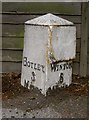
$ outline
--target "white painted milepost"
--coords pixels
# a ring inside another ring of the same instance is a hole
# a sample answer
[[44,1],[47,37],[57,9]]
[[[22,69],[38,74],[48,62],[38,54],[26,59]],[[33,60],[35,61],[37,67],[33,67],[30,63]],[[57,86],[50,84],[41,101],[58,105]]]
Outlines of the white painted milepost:
[[38,88],[41,92],[42,94],[46,95],[46,93],[48,89],[49,88],[53,89],[54,86],[61,87],[69,86],[71,84],[72,80],[72,61],[75,57],[76,53],[76,28],[73,23],[69,21],[54,15],[49,13],[40,17],[30,20],[28,20],[25,24],[24,43],[23,57],[22,64],[21,84],[29,89],[31,85]]

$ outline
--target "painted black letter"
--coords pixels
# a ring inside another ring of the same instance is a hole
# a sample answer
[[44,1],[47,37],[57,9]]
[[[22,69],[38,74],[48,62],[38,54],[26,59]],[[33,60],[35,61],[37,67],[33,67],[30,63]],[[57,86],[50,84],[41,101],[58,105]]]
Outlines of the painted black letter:
[[24,57],[23,65],[26,66],[27,66],[27,57]]
[[56,65],[55,64],[51,64],[51,73],[54,69],[54,73],[56,70]]
[[29,81],[26,82],[26,79],[24,82],[24,87],[28,88],[29,84]]

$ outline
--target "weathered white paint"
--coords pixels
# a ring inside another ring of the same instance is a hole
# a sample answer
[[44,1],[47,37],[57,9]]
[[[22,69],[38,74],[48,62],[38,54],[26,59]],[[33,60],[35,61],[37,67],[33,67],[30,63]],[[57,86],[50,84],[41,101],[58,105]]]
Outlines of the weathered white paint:
[[38,25],[48,25],[46,26],[50,25],[48,26],[59,25],[73,25],[73,23],[69,21],[54,15],[50,13],[47,14],[40,17],[35,18],[31,20],[26,21],[25,24],[29,24]]
[[[51,14],[47,14],[47,15],[42,16],[29,21],[25,22],[26,26],[25,24],[24,44],[23,59],[22,65],[22,69],[21,84],[24,86],[29,88],[30,90],[30,85],[32,85],[35,87],[36,87],[41,90],[42,93],[46,95],[46,93],[49,87],[53,88],[53,86],[57,86],[56,85],[60,87],[65,86],[67,85],[68,87],[71,83],[72,77],[72,63],[70,59],[72,59],[75,57],[76,45],[76,29],[74,25],[73,27],[73,23],[58,17]],[[65,60],[69,60],[68,62],[64,62]],[[58,63],[53,63],[56,62]]]

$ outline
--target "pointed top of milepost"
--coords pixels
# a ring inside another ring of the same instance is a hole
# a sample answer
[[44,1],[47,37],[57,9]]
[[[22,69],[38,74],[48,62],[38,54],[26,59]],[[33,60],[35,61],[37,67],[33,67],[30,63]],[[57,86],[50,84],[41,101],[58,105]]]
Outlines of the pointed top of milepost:
[[38,25],[49,25],[47,26],[52,25],[73,25],[73,23],[69,21],[54,15],[50,13],[47,14],[36,18],[35,18],[31,20],[26,21],[25,24],[29,24]]

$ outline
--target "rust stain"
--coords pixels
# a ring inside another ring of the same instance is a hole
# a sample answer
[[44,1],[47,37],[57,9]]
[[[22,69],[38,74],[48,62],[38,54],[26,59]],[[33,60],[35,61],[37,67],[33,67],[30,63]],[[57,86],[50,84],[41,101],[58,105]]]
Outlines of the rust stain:
[[50,63],[48,56],[48,47],[47,45],[46,54],[46,60],[47,64],[51,64]]
[[48,40],[49,44],[49,50],[52,54],[53,51],[52,46],[52,30],[53,26],[49,26],[49,42]]
[[47,64],[49,64],[57,61],[54,55],[54,53],[52,45],[52,30],[53,26],[49,26],[48,31],[49,36],[48,41],[46,53],[46,58]]

